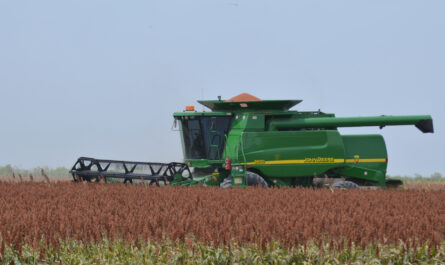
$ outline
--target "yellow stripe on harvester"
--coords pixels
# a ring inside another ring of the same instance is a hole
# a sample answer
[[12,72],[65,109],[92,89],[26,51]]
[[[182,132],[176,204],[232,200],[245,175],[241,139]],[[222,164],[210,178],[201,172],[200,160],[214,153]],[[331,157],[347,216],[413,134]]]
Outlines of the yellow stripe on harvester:
[[[357,163],[386,163],[386,159],[384,158],[376,158],[372,159],[357,159]],[[345,162],[348,163],[356,163],[356,159],[345,159]]]
[[242,163],[240,164],[247,165],[279,165],[300,164],[329,164],[352,163],[386,163],[386,158],[361,159],[352,159],[326,158],[318,157],[316,158],[309,158],[293,160],[256,160],[252,162]]

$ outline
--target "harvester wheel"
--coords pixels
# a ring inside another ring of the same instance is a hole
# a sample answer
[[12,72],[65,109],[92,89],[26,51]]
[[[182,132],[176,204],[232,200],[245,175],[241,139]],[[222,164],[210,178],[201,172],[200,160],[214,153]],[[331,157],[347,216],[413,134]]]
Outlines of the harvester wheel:
[[269,186],[268,185],[267,183],[259,174],[252,172],[248,171],[247,174],[247,182],[248,186],[260,186],[264,188]]
[[390,180],[386,180],[386,187],[389,188],[398,188],[403,185],[403,182],[401,180],[393,179],[388,179]]
[[358,189],[361,187],[355,183],[351,181],[340,181],[335,183],[330,187],[334,188],[341,189]]
[[231,177],[229,177],[225,178],[220,184],[220,187],[223,188],[227,188],[232,187],[232,181]]

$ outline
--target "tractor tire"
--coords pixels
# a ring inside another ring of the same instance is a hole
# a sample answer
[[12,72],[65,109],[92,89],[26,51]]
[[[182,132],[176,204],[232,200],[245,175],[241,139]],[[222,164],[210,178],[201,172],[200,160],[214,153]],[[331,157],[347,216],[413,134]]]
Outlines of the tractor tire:
[[361,187],[355,183],[351,181],[340,181],[335,183],[330,187],[337,189],[358,189]]
[[267,182],[258,174],[253,172],[248,171],[247,174],[247,182],[248,186],[260,186],[264,188],[267,188],[268,186]]
[[228,188],[232,187],[232,181],[231,177],[229,177],[225,178],[220,184],[220,187],[223,188]]

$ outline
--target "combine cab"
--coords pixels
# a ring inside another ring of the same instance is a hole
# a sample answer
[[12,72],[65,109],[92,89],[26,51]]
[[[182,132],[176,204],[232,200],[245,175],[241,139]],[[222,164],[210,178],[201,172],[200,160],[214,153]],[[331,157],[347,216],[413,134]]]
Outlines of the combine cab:
[[[389,116],[337,118],[334,114],[324,113],[320,111],[290,111],[302,100],[262,100],[247,94],[242,94],[229,100],[197,101],[212,110],[208,112],[196,112],[193,107],[187,107],[185,111],[174,113],[175,125],[179,124],[184,158],[184,163],[170,163],[166,164],[139,162],[100,160],[80,157],[71,171],[75,180],[107,179],[112,178],[131,182],[135,180],[147,181],[151,184],[194,185],[198,184],[224,187],[260,185],[264,187],[271,186],[328,186],[348,188],[362,186],[400,186],[400,181],[386,178],[388,158],[385,142],[381,135],[340,135],[338,127],[386,126],[399,125],[414,125],[424,133],[433,133],[433,124],[431,116]],[[189,168],[193,168],[193,178],[191,172]],[[120,169],[116,171],[113,167]]]

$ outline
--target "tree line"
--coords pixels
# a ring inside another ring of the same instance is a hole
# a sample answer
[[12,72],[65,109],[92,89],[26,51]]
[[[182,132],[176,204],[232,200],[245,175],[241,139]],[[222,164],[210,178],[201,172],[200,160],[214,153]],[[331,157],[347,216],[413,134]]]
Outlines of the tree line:
[[38,167],[31,169],[22,169],[9,164],[4,166],[0,166],[0,177],[8,177],[13,175],[13,173],[16,175],[20,174],[24,177],[28,177],[31,174],[36,177],[38,177],[42,176],[42,170],[51,178],[71,178],[71,175],[69,173],[69,169],[65,167],[50,168],[46,166],[44,167]]

